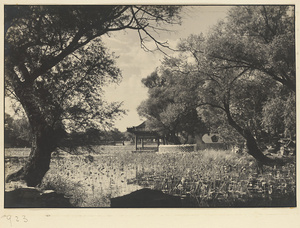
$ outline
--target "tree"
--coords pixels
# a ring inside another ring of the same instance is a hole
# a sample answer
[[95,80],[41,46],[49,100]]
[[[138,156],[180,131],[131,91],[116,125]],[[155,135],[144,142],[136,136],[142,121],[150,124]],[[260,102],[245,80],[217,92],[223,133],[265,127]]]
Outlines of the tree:
[[[263,112],[263,108],[269,100],[276,88],[280,87],[275,80],[270,80],[260,71],[244,66],[238,67],[237,65],[229,66],[226,61],[218,57],[213,58],[208,47],[213,47],[213,41],[210,35],[207,39],[202,34],[198,35],[192,35],[188,38],[182,41],[179,45],[181,52],[177,58],[171,57],[166,61],[174,72],[185,75],[185,80],[195,82],[189,86],[190,90],[198,92],[192,101],[198,101],[194,105],[198,107],[198,112],[204,121],[206,121],[208,114],[213,121],[219,124],[225,120],[246,142],[248,153],[254,157],[260,164],[273,164],[275,161],[264,155],[258,145],[258,140],[263,133],[261,123]],[[216,42],[214,45],[219,46]],[[197,88],[193,87],[197,84]],[[224,50],[220,49],[221,53]]]
[[[86,131],[79,132],[75,131],[68,134],[68,137],[63,140],[64,141],[59,144],[60,149],[62,146],[66,152],[66,150],[70,153],[76,154],[81,153],[82,150],[80,150],[83,147],[86,151],[91,152],[95,153],[94,146],[97,145],[111,145],[116,143],[116,141],[122,141],[125,139],[125,135],[121,132],[118,129],[114,128],[110,130],[100,130],[92,127],[85,130]],[[79,150],[78,149],[78,147],[82,147]]]
[[213,30],[208,39],[206,52],[208,57],[213,59],[217,58],[223,61],[224,66],[245,69],[257,70],[262,73],[286,86],[292,91],[296,92],[296,76],[295,53],[295,10],[294,6],[289,6],[283,5],[281,6],[243,6],[233,7],[229,12],[226,20],[219,23]]
[[[275,124],[267,121],[271,109],[276,107],[277,101],[272,96],[287,87],[293,93],[281,97],[282,103],[290,111],[282,112],[280,116],[281,122],[289,132],[293,132],[295,128],[295,93],[295,59],[294,8],[289,6],[242,6],[232,8],[229,12],[227,19],[219,22],[205,38],[203,34],[197,35],[192,35],[185,39],[178,45],[179,53],[174,57],[165,58],[163,66],[168,68],[170,75],[174,75],[172,85],[166,83],[158,89],[161,97],[167,102],[167,94],[171,92],[176,93],[179,101],[183,96],[188,100],[176,102],[176,107],[191,102],[208,127],[220,130],[220,126],[227,127],[227,132],[233,128],[238,135],[245,140],[248,148],[248,153],[254,157],[261,164],[272,164],[276,162],[263,154],[259,143],[266,131],[266,127]],[[180,91],[194,91],[193,96],[186,96]],[[185,85],[185,89],[178,87],[174,90],[173,84]],[[163,102],[158,105],[166,106]],[[157,80],[153,83],[149,85],[157,84]],[[173,110],[168,113],[175,114]],[[261,125],[263,119],[265,123]]]
[[28,118],[32,134],[32,148],[27,164],[17,172],[8,177],[6,181],[24,179],[29,187],[38,185],[49,168],[51,154],[59,144],[59,140],[65,137],[67,131],[82,130],[91,126],[102,127],[108,124],[121,113],[120,104],[107,104],[101,97],[102,87],[105,83],[118,81],[121,75],[119,70],[115,65],[114,56],[108,52],[101,41],[100,37],[114,31],[126,29],[132,29],[136,30],[141,39],[141,47],[146,48],[146,36],[155,41],[157,48],[167,47],[167,43],[159,42],[150,33],[166,23],[174,23],[179,19],[178,14],[180,7],[162,6],[108,6],[13,6],[5,5],[5,84],[6,94],[13,96],[21,103]]
[[[207,59],[213,62],[219,62],[218,67],[224,69],[235,69],[247,73],[250,78],[254,75],[260,75],[265,78],[260,82],[268,86],[260,88],[256,86],[258,92],[268,100],[262,100],[258,97],[252,101],[261,103],[257,106],[260,110],[254,110],[248,118],[252,120],[251,125],[246,127],[251,131],[257,143],[264,133],[272,134],[272,127],[276,127],[276,135],[271,135],[276,138],[285,131],[285,136],[289,130],[292,136],[295,128],[295,95],[287,92],[280,92],[288,89],[294,94],[296,90],[295,45],[295,10],[293,6],[241,6],[235,7],[230,10],[226,20],[222,21],[214,27],[207,39],[206,46],[204,51]],[[272,81],[278,82],[284,86],[274,85],[270,87]],[[261,94],[262,89],[266,88],[269,94]],[[288,116],[287,121],[283,121],[283,115]],[[252,118],[257,114],[259,114],[255,120]],[[256,124],[256,130],[252,127]],[[237,91],[244,91],[239,88]],[[242,98],[238,96],[239,101]],[[285,110],[281,109],[285,106]],[[257,147],[253,146],[254,150]],[[264,104],[262,106],[261,100]],[[252,103],[248,103],[248,106]]]
[[296,110],[295,97],[293,93],[288,90],[284,88],[277,88],[273,96],[269,97],[267,101],[263,106],[261,123],[264,130],[270,134],[273,138],[277,138],[281,135],[292,140],[294,140],[296,136]]
[[121,132],[117,129],[115,128],[111,130],[107,132],[106,132],[105,136],[105,140],[114,142],[123,141],[124,141],[125,137],[124,133]]
[[195,103],[192,101],[195,100],[195,94],[191,87],[192,83],[196,84],[189,80],[185,76],[185,75],[174,72],[174,73],[168,68],[167,63],[160,68],[161,74],[160,76],[157,70],[146,78],[142,79],[143,84],[148,88],[149,98],[141,103],[138,109],[139,115],[148,118],[148,128],[158,131],[169,142],[176,144],[187,143],[189,139],[189,136],[195,137],[197,135],[206,133],[206,128],[201,119],[197,113]]
[[23,117],[24,118],[13,119],[9,114],[5,113],[5,128],[4,137],[5,147],[29,147],[30,145],[31,137],[31,133],[29,124],[27,119]]

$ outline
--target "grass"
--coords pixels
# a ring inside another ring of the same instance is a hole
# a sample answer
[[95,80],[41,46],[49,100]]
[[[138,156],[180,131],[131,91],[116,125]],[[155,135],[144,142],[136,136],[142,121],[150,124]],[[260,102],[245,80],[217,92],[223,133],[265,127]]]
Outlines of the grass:
[[[44,178],[40,189],[51,189],[66,195],[74,206],[81,207],[110,207],[110,198],[123,195],[144,187],[161,190],[166,193],[181,196],[184,207],[226,207],[295,206],[295,191],[296,186],[295,161],[281,167],[265,167],[262,174],[257,172],[256,162],[248,155],[240,155],[225,151],[208,150],[191,153],[173,153],[167,154],[118,152],[120,153],[104,153],[102,148],[98,154],[58,157],[52,158],[50,169]],[[6,169],[10,172],[23,164],[24,160],[15,158],[6,161]]]

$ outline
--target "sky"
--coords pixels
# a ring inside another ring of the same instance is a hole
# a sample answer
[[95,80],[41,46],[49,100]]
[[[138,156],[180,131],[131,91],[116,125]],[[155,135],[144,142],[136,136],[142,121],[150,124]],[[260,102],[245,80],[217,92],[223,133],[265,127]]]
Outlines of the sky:
[[[105,99],[108,101],[123,101],[123,108],[127,110],[127,114],[115,122],[115,127],[123,132],[129,127],[136,126],[143,122],[136,109],[142,101],[147,99],[147,88],[145,88],[141,82],[141,79],[146,77],[152,73],[160,64],[164,56],[162,52],[145,52],[140,46],[140,41],[136,31],[121,31],[113,33],[108,37],[104,37],[103,40],[107,47],[118,56],[117,62],[117,66],[121,69],[123,78],[121,82],[122,83],[111,85],[105,88]],[[187,7],[184,7],[182,14],[182,24],[175,26],[168,26],[167,29],[172,31],[171,33],[167,32],[155,34],[158,39],[162,41],[168,41],[169,45],[175,48],[180,39],[186,38],[191,34],[206,34],[210,28],[220,20],[226,17],[226,13],[230,7],[222,6],[191,6]]]

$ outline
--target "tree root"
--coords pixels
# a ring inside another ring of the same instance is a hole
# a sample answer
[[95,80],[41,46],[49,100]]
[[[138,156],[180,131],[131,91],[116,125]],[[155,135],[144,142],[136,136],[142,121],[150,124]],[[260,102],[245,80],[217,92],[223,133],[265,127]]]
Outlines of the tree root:
[[267,166],[271,167],[278,166],[283,166],[294,161],[295,160],[292,156],[292,158],[288,157],[280,158],[273,158],[266,156],[265,156],[263,160],[257,160],[257,163],[258,169],[261,173],[263,170],[263,166]]
[[256,158],[257,168],[257,172],[261,174],[262,174],[264,169],[262,168],[265,166],[273,167],[273,168],[277,166],[283,166],[294,161],[294,158],[276,158],[278,157],[273,158],[266,156],[264,156],[264,158],[259,160],[257,159]]
[[282,166],[286,164],[286,163],[283,159],[277,158],[271,158],[266,156],[266,160],[265,158],[264,161],[261,161],[262,165],[271,166],[277,165]]

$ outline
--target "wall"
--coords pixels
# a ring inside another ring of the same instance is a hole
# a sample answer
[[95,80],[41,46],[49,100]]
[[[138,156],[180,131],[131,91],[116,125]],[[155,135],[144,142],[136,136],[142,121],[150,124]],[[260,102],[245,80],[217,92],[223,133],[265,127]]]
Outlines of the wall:
[[182,145],[160,145],[159,148],[158,152],[161,153],[174,153],[178,152],[182,153],[187,152],[191,152],[196,151],[197,147],[197,145],[195,144],[186,144]]

